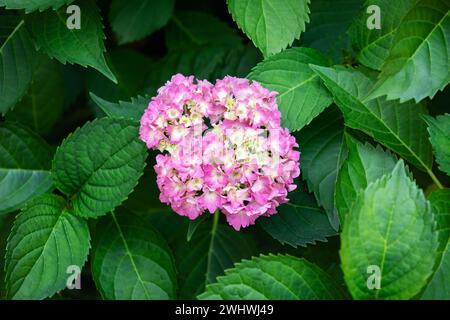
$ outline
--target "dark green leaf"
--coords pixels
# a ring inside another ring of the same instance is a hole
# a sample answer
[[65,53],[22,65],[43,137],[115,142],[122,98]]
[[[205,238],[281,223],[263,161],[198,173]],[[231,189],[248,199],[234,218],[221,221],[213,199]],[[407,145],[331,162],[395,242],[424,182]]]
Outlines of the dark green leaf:
[[56,187],[62,192],[71,198],[75,213],[83,217],[97,217],[107,213],[123,202],[136,185],[145,165],[146,151],[145,145],[138,138],[138,127],[135,121],[123,119],[101,118],[87,123],[67,137],[57,151],[53,160],[52,175]]
[[251,260],[245,260],[235,265],[235,268],[226,270],[226,275],[218,278],[218,282],[208,286],[206,292],[200,295],[198,299],[243,300],[304,300],[327,299],[344,299],[346,296],[338,284],[327,274],[319,268],[303,259],[287,255],[272,255],[266,256],[262,255]]
[[116,299],[121,300],[128,299],[137,300],[172,299],[176,297],[176,274],[173,257],[167,244],[157,231],[153,229],[152,225],[138,217],[126,212],[120,212],[101,219],[97,227],[93,248],[93,260],[92,269],[94,280],[104,299]]
[[49,8],[58,9],[62,6],[70,3],[75,0],[31,0],[33,1],[27,0],[0,0],[0,7],[4,6],[8,9],[25,9],[26,13],[37,10],[41,11],[45,10]]
[[33,129],[36,133],[43,134],[48,133],[61,115],[63,111],[64,95],[65,90],[62,66],[57,62],[45,56],[40,56],[36,60],[36,64],[29,89],[26,95],[22,101],[16,105],[14,109],[8,113],[6,119],[22,123]]
[[15,220],[8,242],[6,256],[6,271],[7,297],[14,299],[41,299],[51,296],[65,287],[68,276],[67,272],[68,266],[76,266],[81,269],[87,258],[90,246],[89,230],[86,222],[82,219],[73,215],[68,209],[64,199],[57,196],[48,194],[36,198],[29,202]]
[[175,0],[113,0],[112,2],[109,16],[112,28],[118,36],[119,44],[136,41],[145,37],[164,26],[169,20],[172,14]]
[[314,244],[318,241],[326,242],[328,237],[336,235],[336,231],[332,228],[324,211],[318,207],[314,197],[302,190],[297,189],[289,194],[289,202],[282,205],[277,209],[278,213],[269,217],[264,217],[257,220],[261,227],[273,237],[283,244],[288,244],[294,247],[301,246],[305,246],[309,244]]
[[436,161],[439,165],[439,168],[450,176],[450,114],[444,114],[446,115],[441,115],[436,118],[429,116],[424,116],[424,119],[428,125],[428,131],[430,135],[430,140],[434,150],[436,157]]
[[35,13],[30,16],[30,28],[33,34],[37,47],[41,49],[51,57],[55,58],[64,64],[67,62],[71,63],[75,63],[85,67],[89,66],[95,68],[111,80],[117,82],[116,78],[107,65],[104,55],[105,48],[103,43],[104,37],[102,24],[100,15],[94,0],[81,0],[76,3],[80,7],[81,15],[81,29],[69,29],[66,24],[68,17],[64,8],[57,11],[50,10],[40,13]]
[[0,214],[16,210],[33,197],[48,191],[52,188],[52,180],[50,174],[51,159],[53,153],[50,147],[38,136],[23,126],[8,122],[0,124]]
[[130,102],[126,101],[121,101],[114,103],[107,101],[97,96],[93,93],[90,94],[91,99],[104,111],[107,116],[114,118],[124,118],[136,120],[140,120],[145,110],[148,106],[150,98],[139,96],[136,98],[132,98]]
[[2,22],[0,30],[0,114],[4,114],[16,104],[21,99],[28,89],[32,79],[33,67],[34,58],[36,54],[28,32],[25,27],[24,21],[17,17],[15,14],[8,11],[5,12],[0,9],[0,18]]
[[334,201],[334,197],[337,174],[340,167],[345,156],[346,151],[344,141],[344,131],[342,121],[342,116],[337,108],[331,108],[326,111],[296,135],[300,147],[301,155],[301,163],[302,177],[307,182],[309,191],[313,191],[319,205],[324,207],[332,227],[337,231],[339,227],[339,221],[337,212]]

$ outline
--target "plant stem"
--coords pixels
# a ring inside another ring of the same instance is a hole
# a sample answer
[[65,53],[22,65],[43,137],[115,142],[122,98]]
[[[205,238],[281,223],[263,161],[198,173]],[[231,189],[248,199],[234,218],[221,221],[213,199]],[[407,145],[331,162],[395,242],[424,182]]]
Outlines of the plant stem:
[[442,184],[431,170],[427,170],[428,173],[431,178],[437,186],[440,189],[444,189],[444,186]]

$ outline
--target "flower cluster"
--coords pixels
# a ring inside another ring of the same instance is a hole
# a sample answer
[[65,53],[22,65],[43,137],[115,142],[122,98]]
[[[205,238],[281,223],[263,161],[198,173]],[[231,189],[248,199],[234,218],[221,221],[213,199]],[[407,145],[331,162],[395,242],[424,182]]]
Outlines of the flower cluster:
[[299,152],[294,150],[298,145],[287,129],[282,129],[280,121],[281,116],[276,103],[276,92],[269,91],[256,82],[227,76],[214,85],[207,81],[195,81],[193,76],[188,77],[178,74],[158,90],[158,95],[152,99],[141,120],[140,136],[150,149],[158,149],[164,153],[157,155],[155,168],[161,201],[170,205],[176,213],[194,219],[206,211],[213,213],[219,208],[226,216],[227,220],[236,230],[254,223],[259,216],[268,216],[274,214],[278,205],[288,201],[287,194],[296,188],[294,180],[299,174]]

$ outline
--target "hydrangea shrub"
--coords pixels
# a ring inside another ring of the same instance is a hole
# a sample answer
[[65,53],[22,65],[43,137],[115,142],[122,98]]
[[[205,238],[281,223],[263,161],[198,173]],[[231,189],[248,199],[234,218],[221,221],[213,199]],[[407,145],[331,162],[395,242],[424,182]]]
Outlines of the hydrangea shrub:
[[10,299],[449,299],[450,266],[450,116],[448,106],[450,71],[450,0],[387,0],[230,0],[224,1],[90,0],[0,0],[0,299]]

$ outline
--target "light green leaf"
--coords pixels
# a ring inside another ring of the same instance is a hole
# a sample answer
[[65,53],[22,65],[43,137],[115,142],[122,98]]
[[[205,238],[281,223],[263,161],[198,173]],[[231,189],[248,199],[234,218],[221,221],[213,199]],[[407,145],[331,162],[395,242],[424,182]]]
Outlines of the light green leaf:
[[310,9],[311,12],[310,17],[311,22],[307,25],[306,30],[302,35],[300,43],[302,46],[314,48],[333,57],[335,61],[341,63],[348,48],[348,42],[346,38],[346,33],[355,15],[363,4],[364,0],[315,0],[311,2]]
[[300,35],[305,29],[305,24],[309,22],[309,0],[287,0],[283,1],[275,0],[227,0],[228,8],[234,20],[243,31],[263,53],[265,57],[272,55],[281,51],[291,44],[295,39],[299,39]]
[[348,148],[348,157],[344,162],[339,172],[336,187],[335,199],[341,224],[343,224],[346,216],[352,207],[359,191],[365,189],[367,185],[386,174],[389,174],[395,166],[396,160],[393,155],[385,151],[378,145],[375,148],[368,143],[363,144],[354,139],[350,136],[346,134],[346,144]]
[[55,195],[48,194],[32,199],[17,217],[8,240],[6,256],[6,271],[7,297],[14,299],[42,299],[51,296],[65,287],[68,276],[67,271],[68,266],[77,266],[81,269],[87,258],[90,246],[89,230],[86,222],[82,219],[73,215],[68,211],[65,200]]
[[64,8],[57,11],[50,10],[40,13],[33,13],[30,17],[30,28],[34,37],[37,47],[47,53],[50,57],[55,58],[65,65],[66,62],[75,63],[85,67],[89,66],[95,68],[111,80],[117,82],[116,78],[107,65],[104,55],[105,48],[103,42],[105,37],[103,33],[101,18],[98,8],[93,0],[81,0],[76,3],[80,7],[81,15],[81,24],[80,29],[69,29],[66,24],[68,17]]
[[324,211],[318,207],[316,202],[313,196],[309,194],[304,190],[298,189],[302,186],[298,186],[296,190],[288,194],[290,201],[277,208],[277,214],[267,217],[262,217],[257,220],[261,227],[274,238],[283,244],[288,244],[294,247],[301,246],[306,246],[309,244],[314,244],[318,241],[326,242],[328,237],[336,235],[336,231],[332,228]]
[[430,195],[428,200],[430,201],[434,212],[437,218],[437,230],[439,233],[439,239],[438,258],[436,259],[435,272],[432,277],[421,297],[421,299],[439,300],[450,300],[450,189],[442,189],[434,192]]
[[343,299],[347,297],[338,284],[327,274],[318,267],[304,260],[288,255],[262,255],[257,257],[237,263],[233,269],[228,269],[225,276],[218,277],[217,283],[208,285],[206,292],[200,295],[199,299],[204,300],[211,299],[232,300],[305,300],[328,299]]
[[97,96],[91,92],[90,95],[91,99],[104,111],[107,116],[114,118],[121,118],[121,117],[129,119],[137,120],[139,121],[148,105],[150,101],[150,98],[139,96],[136,98],[132,98],[130,102],[126,101],[121,101],[114,103],[107,101]]
[[[371,184],[364,190],[360,191],[354,205],[346,217],[341,238],[341,249],[340,254],[345,281],[354,299],[409,299],[415,297],[425,285],[433,270],[434,263],[437,253],[437,234],[434,230],[435,221],[430,204],[425,198],[424,194],[408,176],[401,159],[395,167],[391,174],[384,176]],[[376,284],[377,275],[380,276],[380,288],[369,289],[369,284]],[[378,268],[379,274],[370,270],[370,266]]]
[[236,30],[227,25],[226,23],[211,15],[206,13],[191,11],[182,11],[175,14],[165,30],[165,37],[166,45],[169,50],[185,49],[194,46],[200,46],[209,44],[214,45],[234,47],[242,47],[242,38],[237,34]]
[[236,232],[229,227],[219,224],[215,229],[210,219],[200,225],[190,240],[178,245],[175,252],[180,280],[180,292],[179,294],[181,299],[192,299],[205,290],[205,285],[214,282],[217,276],[222,275],[225,269],[232,267],[234,263],[244,258],[249,258],[256,252],[254,241],[245,234]]
[[93,248],[93,256],[92,271],[95,282],[104,299],[133,300],[174,299],[176,295],[176,274],[173,257],[166,242],[152,226],[144,220],[127,212],[114,213],[101,219],[97,227]]
[[450,176],[450,114],[444,114],[446,115],[441,115],[436,118],[429,116],[422,116],[428,125],[428,131],[430,136],[430,140],[434,150],[436,156],[436,160],[439,165],[440,170],[446,173]]
[[174,0],[166,0],[162,1],[158,0],[112,0],[109,17],[113,31],[118,35],[119,44],[136,41],[141,39],[149,35],[155,31],[163,27],[170,19],[174,6]]
[[328,68],[315,66],[313,67],[333,94],[336,103],[344,114],[344,118],[347,126],[360,130],[371,136],[377,141],[400,155],[418,168],[432,175],[432,154],[431,145],[426,137],[426,126],[420,116],[427,112],[424,106],[411,103],[400,104],[400,103],[379,98],[372,100],[364,100],[365,95],[373,85],[373,80],[362,72],[355,69],[342,67]]
[[382,72],[377,83],[368,95],[372,98],[386,95],[388,100],[398,99],[402,102],[413,99],[417,102],[427,97],[432,97],[449,83],[450,77],[450,0],[420,0],[409,12],[403,20],[397,30],[390,49],[389,55],[381,68]]
[[27,93],[22,101],[16,105],[14,109],[8,113],[6,119],[22,123],[30,127],[36,132],[40,134],[48,133],[59,118],[63,112],[64,96],[65,90],[63,72],[62,66],[56,61],[51,59],[41,54],[36,60],[36,65],[33,73],[32,80]]
[[19,208],[29,200],[34,197],[48,191],[52,188],[52,180],[50,174],[50,169],[52,153],[50,146],[38,136],[26,128],[20,125],[8,122],[5,122],[0,125],[0,214],[10,212]]
[[19,18],[15,14],[8,11],[5,12],[0,9],[0,18],[2,21],[2,27],[0,31],[0,114],[4,114],[16,104],[21,99],[28,89],[32,79],[32,75],[34,64],[35,50],[29,36],[29,34],[25,27],[24,21]]
[[297,134],[296,139],[300,146],[301,154],[301,162],[302,178],[308,183],[308,189],[314,193],[318,204],[324,208],[326,212],[331,225],[335,230],[339,230],[339,220],[337,211],[335,207],[334,198],[335,188],[338,171],[346,154],[344,139],[344,131],[342,121],[342,116],[338,109],[334,107],[328,109]]
[[145,165],[146,151],[145,145],[138,138],[138,127],[135,121],[123,119],[101,118],[87,123],[67,137],[57,151],[53,160],[52,175],[56,187],[65,194],[71,197],[74,213],[83,217],[97,217],[107,213],[123,202],[136,185]]
[[75,0],[16,0],[0,0],[0,7],[4,7],[8,9],[25,9],[25,12],[28,13],[36,10],[43,11],[49,8],[58,9],[62,6],[69,4]]
[[292,48],[267,58],[256,66],[248,76],[251,80],[255,80],[267,88],[278,92],[277,100],[279,108],[282,113],[282,122],[283,126],[287,127],[292,131],[298,130],[306,125],[332,103],[332,97],[326,88],[321,83],[320,79],[314,71],[310,69],[309,64],[321,65],[327,66],[331,64],[329,60],[317,52],[313,49],[305,48]]
[[[396,0],[395,5],[389,0],[367,0],[362,11],[353,22],[348,32],[351,43],[354,49],[357,53],[357,60],[364,65],[373,69],[380,70],[387,57],[389,56],[389,51],[393,43],[396,32],[402,21],[405,16],[418,0]],[[366,12],[366,8],[374,4],[380,8],[381,17],[380,21],[381,29],[369,29],[367,26],[367,21],[372,14]]]

